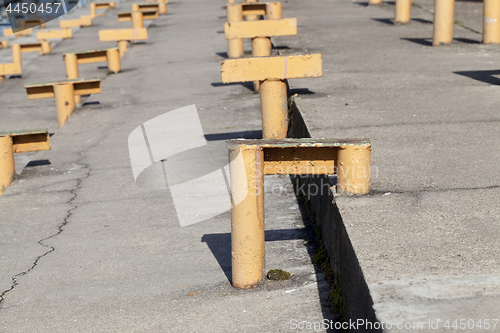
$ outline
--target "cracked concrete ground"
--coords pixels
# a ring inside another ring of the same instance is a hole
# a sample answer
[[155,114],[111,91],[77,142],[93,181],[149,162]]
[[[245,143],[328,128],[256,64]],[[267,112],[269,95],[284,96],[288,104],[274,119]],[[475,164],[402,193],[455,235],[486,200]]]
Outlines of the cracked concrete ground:
[[[134,183],[128,154],[127,139],[132,130],[151,118],[187,105],[196,104],[205,135],[260,133],[261,126],[259,98],[243,85],[220,85],[220,62],[227,47],[222,31],[225,20],[224,4],[214,1],[189,0],[169,3],[169,12],[148,25],[149,41],[132,45],[122,60],[122,73],[108,76],[97,64],[79,66],[81,77],[102,77],[102,94],[89,96],[61,129],[57,129],[54,100],[28,101],[23,85],[30,82],[64,78],[63,52],[114,46],[97,41],[97,29],[127,27],[131,24],[115,22],[116,13],[128,9],[131,2],[118,2],[118,8],[95,20],[95,26],[74,31],[75,38],[57,43],[52,54],[25,62],[23,77],[4,81],[0,86],[2,97],[0,131],[46,127],[54,134],[51,138],[52,150],[35,154],[31,159],[46,162],[36,167],[27,167],[0,198],[0,290],[3,296],[0,305],[0,332],[130,332],[145,331],[170,332],[262,332],[289,331],[291,320],[318,322],[337,319],[328,297],[331,286],[324,281],[321,271],[311,263],[316,246],[304,223],[293,192],[275,190],[290,187],[290,178],[271,177],[267,179],[266,214],[266,269],[281,268],[295,274],[290,281],[265,283],[258,288],[242,291],[230,286],[230,212],[182,229],[179,224],[169,191],[144,189]],[[228,159],[224,144],[214,143],[218,159]]]

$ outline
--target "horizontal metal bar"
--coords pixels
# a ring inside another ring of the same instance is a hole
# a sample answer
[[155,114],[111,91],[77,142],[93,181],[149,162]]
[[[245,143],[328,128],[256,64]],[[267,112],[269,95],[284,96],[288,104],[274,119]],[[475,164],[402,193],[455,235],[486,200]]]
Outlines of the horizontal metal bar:
[[237,39],[244,38],[265,37],[288,36],[297,34],[297,18],[288,18],[290,19],[270,20],[244,21],[238,22],[224,23],[225,39]]
[[221,61],[221,75],[223,83],[258,81],[263,81],[267,79],[283,80],[288,79],[311,77],[322,77],[322,61],[321,54],[311,54],[309,55],[286,56],[266,57],[261,57],[238,59],[232,59]]
[[33,152],[33,151],[50,150],[49,134],[47,129],[39,129],[37,130],[27,130],[10,132],[6,132],[0,133],[0,136],[11,136],[13,143],[13,149],[14,153]]
[[74,92],[75,96],[78,96],[90,94],[96,94],[101,93],[100,83],[100,79],[72,79],[74,80],[52,81],[54,82],[36,83],[26,84],[25,87],[27,89],[28,99],[33,99],[54,98],[54,91],[53,86],[60,84],[73,84],[74,88]]
[[138,29],[127,29],[105,30],[99,30],[99,41],[127,41],[146,40],[148,39],[147,28],[140,28]]

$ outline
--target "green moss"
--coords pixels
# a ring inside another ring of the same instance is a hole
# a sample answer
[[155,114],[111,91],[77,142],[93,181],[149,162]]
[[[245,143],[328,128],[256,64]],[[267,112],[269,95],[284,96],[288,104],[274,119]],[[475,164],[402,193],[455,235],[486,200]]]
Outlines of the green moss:
[[327,261],[327,254],[326,249],[322,246],[319,247],[318,252],[315,257],[313,261],[316,264],[320,265]]
[[277,280],[281,281],[283,280],[287,280],[291,278],[292,274],[286,271],[279,269],[271,269],[273,270],[269,270],[267,274],[267,278],[270,280]]

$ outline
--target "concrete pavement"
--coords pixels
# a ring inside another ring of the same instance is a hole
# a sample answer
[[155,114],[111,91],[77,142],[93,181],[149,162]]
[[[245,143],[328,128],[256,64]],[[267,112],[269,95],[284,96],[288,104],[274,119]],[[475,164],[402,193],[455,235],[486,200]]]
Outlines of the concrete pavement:
[[[321,52],[324,60],[324,77],[316,80],[291,81],[291,87],[299,91],[297,103],[312,137],[370,137],[373,147],[372,156],[373,176],[371,194],[363,197],[338,196],[336,200],[343,222],[368,288],[378,320],[395,325],[391,331],[404,331],[396,328],[398,324],[423,325],[418,331],[437,331],[428,324],[438,322],[440,331],[449,331],[444,325],[462,319],[476,323],[473,329],[449,328],[455,331],[485,331],[476,324],[499,318],[500,293],[499,248],[500,155],[494,144],[500,138],[498,110],[500,98],[497,78],[499,47],[476,44],[482,38],[471,30],[455,26],[454,45],[446,47],[431,47],[432,29],[432,14],[417,7],[412,7],[412,22],[405,26],[390,25],[394,8],[391,4],[368,7],[363,3],[342,1],[314,2],[287,1],[288,15],[300,17],[298,38],[278,38],[275,44],[291,46],[286,52]],[[345,302],[356,303],[351,295],[345,295]],[[307,94],[300,95],[300,87],[309,89]]]
[[[0,85],[0,94],[9,98],[2,108],[1,129],[47,127],[55,133],[51,138],[52,150],[36,154],[32,159],[51,163],[26,169],[0,198],[0,289],[2,293],[0,331],[5,332],[126,332],[139,331],[176,332],[262,332],[289,331],[291,320],[316,322],[337,319],[327,295],[332,288],[324,280],[320,269],[312,264],[316,246],[305,226],[288,178],[271,177],[267,182],[269,190],[266,200],[267,257],[265,269],[281,268],[295,274],[290,281],[278,282],[268,281],[258,288],[242,291],[230,286],[230,215],[228,211],[210,220],[181,229],[169,191],[145,189],[134,184],[128,153],[127,138],[132,130],[151,118],[190,104],[196,104],[204,131],[215,153],[214,160],[228,159],[224,142],[216,139],[249,135],[259,137],[261,125],[258,96],[243,85],[220,85],[220,61],[227,47],[222,31],[225,18],[223,3],[193,0],[168,3],[169,13],[148,25],[149,41],[131,46],[122,60],[122,73],[108,76],[95,65],[81,66],[80,75],[103,77],[102,94],[89,96],[61,129],[57,129],[53,100],[28,101],[23,85],[28,82],[64,77],[63,52],[106,46],[97,40],[97,29],[131,25],[116,22],[115,11],[108,11],[108,17],[95,19],[95,27],[78,29],[73,40],[66,40],[56,46],[52,55],[38,58],[27,64],[22,79],[7,80]],[[131,2],[119,2],[117,11],[128,9]]]

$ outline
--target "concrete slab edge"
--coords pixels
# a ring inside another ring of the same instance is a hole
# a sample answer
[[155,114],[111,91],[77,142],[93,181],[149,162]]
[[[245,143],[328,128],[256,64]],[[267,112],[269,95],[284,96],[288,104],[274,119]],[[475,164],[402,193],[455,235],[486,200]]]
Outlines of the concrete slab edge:
[[[300,177],[300,189],[307,195],[305,199],[307,207],[312,216],[313,228],[319,228],[319,237],[326,251],[334,283],[333,292],[338,292],[340,297],[337,301],[333,300],[336,308],[345,322],[354,322],[358,320],[363,320],[374,324],[378,321],[376,317],[371,295],[355,252],[348,235],[338,208],[336,204],[330,180],[327,176],[312,176]],[[288,89],[289,103],[289,117],[288,138],[311,138],[310,133],[302,115]],[[369,330],[363,329],[363,332],[381,332],[381,330]],[[349,332],[358,332],[359,330],[348,329]]]

